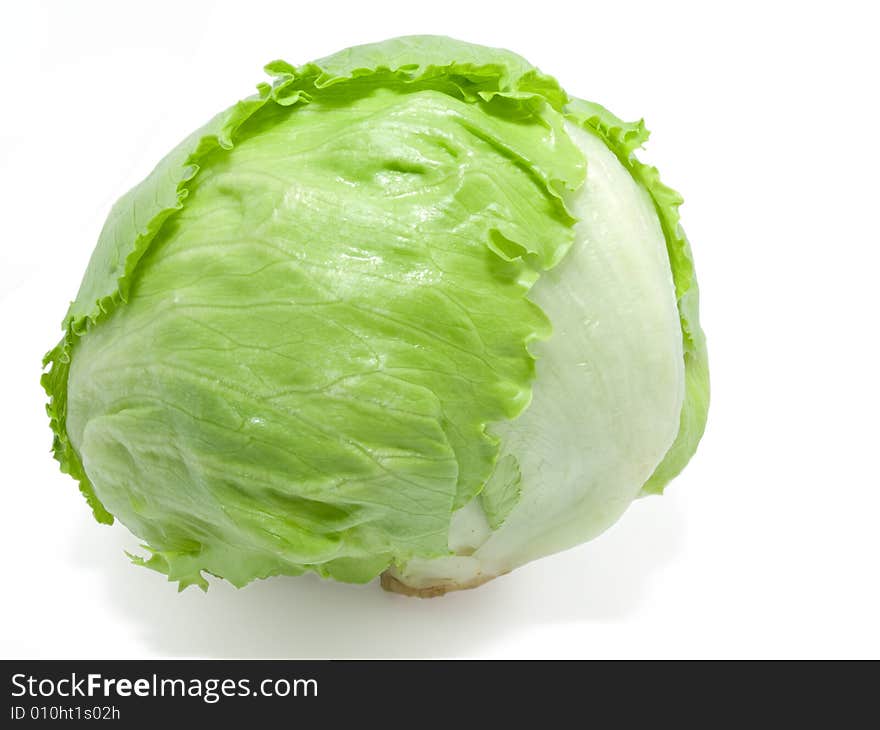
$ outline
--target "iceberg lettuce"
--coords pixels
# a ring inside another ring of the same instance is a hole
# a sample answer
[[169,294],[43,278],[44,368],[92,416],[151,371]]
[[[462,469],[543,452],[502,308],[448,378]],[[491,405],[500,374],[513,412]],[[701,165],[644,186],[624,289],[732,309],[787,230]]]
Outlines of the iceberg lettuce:
[[677,213],[682,199],[634,156],[647,137],[643,123],[624,123],[602,107],[571,97],[551,78],[513,53],[430,35],[359,46],[298,68],[280,60],[266,65],[272,80],[189,136],[113,206],[43,376],[58,462],[76,481],[100,523],[118,519],[143,541],[148,556],[132,558],[180,583],[207,587],[206,573],[242,586],[255,578],[312,571],[340,581],[366,582],[381,574],[384,587],[424,597],[479,584],[526,562],[590,540],[612,524],[639,494],[656,493],[687,464],[703,432],[708,404],[708,368],[692,256]]

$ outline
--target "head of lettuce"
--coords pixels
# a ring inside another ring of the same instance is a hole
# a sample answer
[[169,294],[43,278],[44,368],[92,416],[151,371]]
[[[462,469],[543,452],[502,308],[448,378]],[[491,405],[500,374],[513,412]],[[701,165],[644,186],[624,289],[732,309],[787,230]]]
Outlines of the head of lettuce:
[[186,138],[112,208],[43,376],[57,460],[76,480],[100,523],[118,519],[143,541],[147,556],[133,558],[181,584],[207,587],[206,573],[241,586],[256,578],[312,572],[341,581],[366,582],[381,574],[385,588],[422,596],[475,586],[520,565],[589,540],[610,526],[640,494],[657,493],[685,466],[703,432],[708,404],[708,370],[690,247],[678,221],[681,198],[633,155],[648,135],[642,123],[625,123],[600,106],[569,96],[554,79],[511,52],[435,37],[407,37],[359,47],[298,67],[279,60],[265,67],[273,79]]

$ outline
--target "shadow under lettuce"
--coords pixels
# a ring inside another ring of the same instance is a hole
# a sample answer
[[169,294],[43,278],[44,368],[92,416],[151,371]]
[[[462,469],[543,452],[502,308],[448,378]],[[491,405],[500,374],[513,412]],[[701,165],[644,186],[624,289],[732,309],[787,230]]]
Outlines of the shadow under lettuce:
[[[542,625],[560,622],[603,622],[623,620],[640,606],[662,568],[680,551],[685,523],[672,498],[638,500],[617,524],[593,542],[531,564],[479,588],[432,599],[416,599],[383,592],[376,581],[362,586],[339,584],[310,575],[295,578],[281,577],[255,582],[240,590],[214,578],[207,593],[191,587],[182,593],[159,574],[131,565],[122,550],[138,552],[136,539],[119,525],[108,530],[84,522],[73,548],[74,556],[103,578],[96,587],[157,655],[176,657],[303,658],[466,657],[491,653],[490,647]],[[547,656],[559,653],[547,646]]]

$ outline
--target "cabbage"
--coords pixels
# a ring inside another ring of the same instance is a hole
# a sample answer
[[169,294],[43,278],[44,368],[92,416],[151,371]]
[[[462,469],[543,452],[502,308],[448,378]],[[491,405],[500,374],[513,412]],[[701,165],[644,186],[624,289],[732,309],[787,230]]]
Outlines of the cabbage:
[[659,493],[690,459],[703,432],[708,404],[708,370],[690,247],[678,221],[681,198],[633,155],[648,135],[642,123],[626,124],[598,105],[569,97],[556,81],[511,52],[422,35],[356,47],[299,68],[278,60],[265,67],[274,80],[213,119],[170,152],[147,178],[115,203],[63,324],[64,338],[46,355],[44,377],[56,459],[78,483],[98,522],[120,521],[143,541],[147,556],[131,558],[180,584],[207,587],[206,573],[242,586],[256,578],[312,572],[341,581],[366,582],[381,574],[385,588],[425,596],[480,584],[529,561],[586,542],[610,526],[639,494]]

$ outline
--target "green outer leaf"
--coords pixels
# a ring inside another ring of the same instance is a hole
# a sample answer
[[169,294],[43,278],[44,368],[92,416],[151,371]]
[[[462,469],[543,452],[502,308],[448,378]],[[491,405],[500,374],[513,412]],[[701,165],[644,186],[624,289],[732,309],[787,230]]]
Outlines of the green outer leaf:
[[[568,98],[555,81],[513,54],[434,37],[400,39],[350,50],[298,69],[282,62],[272,62],[266,69],[277,77],[273,85],[260,84],[259,95],[241,101],[185,140],[162,161],[146,180],[123,197],[114,207],[103,230],[79,292],[64,321],[65,336],[43,361],[52,367],[41,380],[51,399],[47,407],[55,437],[54,451],[62,469],[76,477],[99,522],[112,522],[112,517],[97,498],[67,433],[67,382],[71,359],[79,339],[126,302],[135,271],[163,225],[184,207],[190,185],[206,158],[232,148],[237,129],[270,101],[282,107],[309,103],[321,90],[349,79],[371,76],[378,87],[392,82],[412,85],[413,90],[434,89],[469,102],[482,101],[510,119],[525,119],[545,106],[559,110]],[[563,239],[543,249],[531,249],[532,241],[509,240],[503,227],[487,245],[504,261],[531,253],[540,268],[554,266],[564,255],[571,241]],[[524,160],[541,179],[548,193],[556,198],[562,220],[566,218],[562,192],[579,186],[584,167],[574,151],[568,169],[554,175],[538,160]],[[145,563],[187,583],[200,583],[200,572],[192,563],[191,556],[171,550],[154,550],[154,557]],[[362,564],[347,564],[344,558],[310,568],[347,580],[367,580],[386,565],[391,556],[379,556],[368,569]],[[528,398],[513,393],[509,418],[528,404]],[[480,487],[475,482],[457,496],[457,505],[467,502]],[[520,343],[524,351],[529,339],[549,334],[546,325],[541,325]],[[519,275],[524,295],[537,274],[524,272]],[[229,578],[238,585],[256,576],[240,570]],[[292,571],[263,561],[262,574]]]
[[706,341],[699,320],[699,292],[690,244],[680,223],[679,206],[684,202],[679,193],[661,182],[658,170],[639,161],[634,153],[648,139],[649,133],[642,120],[632,123],[624,122],[600,105],[574,98],[566,108],[570,119],[599,134],[621,162],[646,189],[654,202],[666,240],[682,328],[685,363],[685,394],[678,435],[664,458],[642,489],[642,494],[660,494],[668,482],[681,472],[694,453],[705,429],[708,411],[710,390]]
[[53,434],[53,453],[62,471],[75,478],[97,521],[112,525],[113,517],[100,502],[69,439],[66,428],[67,404],[67,382],[71,357],[77,338],[110,314],[126,300],[134,270],[165,221],[182,208],[188,192],[187,184],[198,173],[200,161],[218,148],[229,149],[232,145],[232,136],[239,126],[268,100],[268,92],[264,89],[260,95],[243,100],[217,116],[178,145],[163,159],[143,182],[133,188],[115,203],[103,227],[76,298],[71,304],[62,324],[65,331],[63,338],[43,359],[44,368],[51,366],[41,377],[41,383],[49,398],[47,409]]

